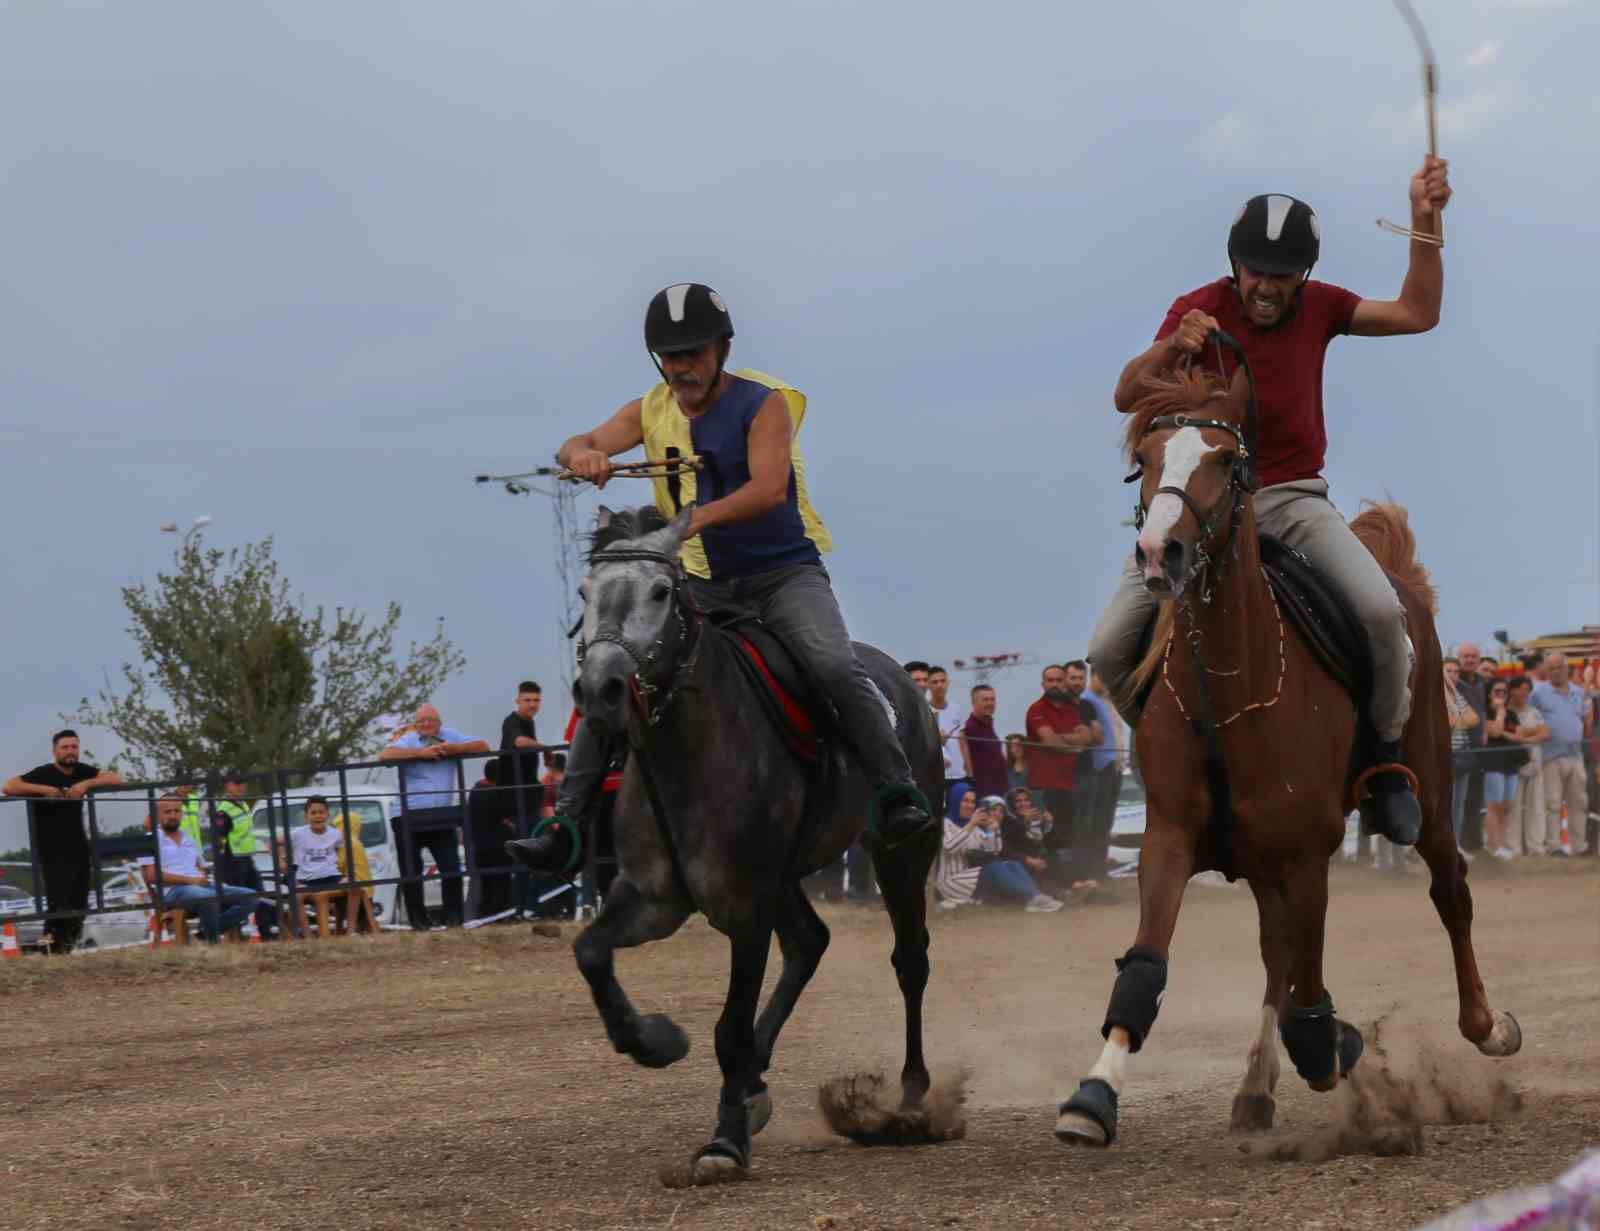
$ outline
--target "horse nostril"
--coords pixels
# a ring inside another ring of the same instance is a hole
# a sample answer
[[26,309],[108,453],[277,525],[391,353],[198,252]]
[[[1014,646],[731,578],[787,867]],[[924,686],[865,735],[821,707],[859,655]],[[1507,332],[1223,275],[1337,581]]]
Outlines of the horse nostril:
[[605,683],[601,691],[601,699],[604,706],[608,708],[614,708],[620,705],[623,699],[624,686],[620,679],[614,677]]
[[1166,545],[1162,553],[1163,569],[1170,575],[1175,577],[1181,573],[1183,563],[1184,551],[1183,544],[1175,540],[1170,540]]

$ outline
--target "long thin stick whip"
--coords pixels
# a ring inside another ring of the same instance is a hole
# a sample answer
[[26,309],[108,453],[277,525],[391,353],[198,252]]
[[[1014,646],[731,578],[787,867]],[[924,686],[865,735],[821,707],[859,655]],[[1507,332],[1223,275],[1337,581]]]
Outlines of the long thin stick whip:
[[[1418,15],[1409,0],[1394,0],[1394,4],[1410,31],[1422,60],[1422,72],[1427,130],[1427,146],[1429,155],[1437,159],[1437,109],[1438,75],[1437,63],[1430,41]],[[1444,237],[1442,210],[1435,208],[1433,212],[1433,234],[1428,234],[1394,224],[1381,218],[1377,224],[1388,231],[1443,247]]]

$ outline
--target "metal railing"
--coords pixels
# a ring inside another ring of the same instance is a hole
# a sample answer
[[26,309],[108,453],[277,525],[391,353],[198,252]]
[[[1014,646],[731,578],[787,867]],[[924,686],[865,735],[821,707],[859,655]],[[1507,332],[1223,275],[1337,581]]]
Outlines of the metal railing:
[[[258,897],[273,900],[281,927],[293,930],[299,887],[289,823],[296,805],[303,809],[307,795],[322,794],[340,818],[329,825],[342,830],[344,876],[337,889],[362,891],[393,885],[399,890],[424,886],[432,877],[425,874],[407,822],[410,806],[407,768],[415,762],[371,760],[260,771],[242,775],[248,790],[233,802],[250,807],[253,845],[257,806],[265,801],[271,889],[262,888]],[[157,800],[180,788],[191,789],[199,805],[210,863],[214,908],[219,911],[238,895],[223,894],[224,873],[235,860],[254,860],[254,852],[232,853],[227,830],[218,820],[217,805],[229,801],[217,776],[192,778],[126,783],[89,792],[76,804],[86,825],[92,902],[84,907],[46,908],[50,893],[35,806],[73,807],[73,801],[21,796],[0,796],[0,804],[22,804],[26,811],[33,911],[3,916],[14,924],[150,911],[177,909],[166,904],[159,828]],[[433,764],[452,762],[455,776],[453,818],[436,811],[415,828],[457,830],[465,858],[458,874],[442,874],[442,879],[467,879],[476,889],[487,878],[531,876],[515,865],[479,865],[471,827],[470,804],[474,793],[509,794],[516,837],[527,837],[540,817],[544,783],[526,777],[537,757],[569,750],[565,743],[531,749],[507,749],[440,758]],[[384,817],[394,840],[399,876],[357,878],[355,848],[361,827],[351,801],[399,799],[399,812]],[[107,904],[105,852],[119,845],[149,856],[152,872],[151,901]],[[599,853],[590,841],[579,877],[544,894],[540,903],[572,890],[579,912],[597,906],[599,873],[616,858]],[[108,804],[144,803],[149,840],[103,834],[100,814]],[[511,782],[467,784],[466,763],[497,759]],[[351,774],[373,770],[397,772],[399,790],[385,791],[350,782]],[[337,785],[294,787],[290,780],[333,779]]]

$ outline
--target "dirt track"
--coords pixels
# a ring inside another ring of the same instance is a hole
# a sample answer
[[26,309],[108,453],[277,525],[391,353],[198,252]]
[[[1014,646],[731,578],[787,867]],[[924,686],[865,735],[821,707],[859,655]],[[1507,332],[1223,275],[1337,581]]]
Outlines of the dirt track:
[[[907,1150],[866,1150],[827,1135],[816,1108],[819,1083],[855,1069],[898,1068],[899,1002],[886,961],[890,935],[881,912],[831,910],[834,945],[783,1040],[772,1077],[776,1116],[758,1144],[752,1182],[709,1190],[665,1188],[658,1177],[703,1142],[716,1102],[711,1029],[720,1005],[726,946],[702,924],[621,960],[621,976],[641,1011],[670,1011],[695,1041],[690,1057],[668,1071],[646,1072],[610,1052],[564,942],[513,930],[245,949],[144,952],[0,966],[0,1014],[8,1055],[0,1075],[0,1220],[7,1228],[235,1228],[786,1227],[820,1229],[1023,1226],[1408,1228],[1479,1194],[1550,1177],[1600,1134],[1600,871],[1592,862],[1507,871],[1474,865],[1478,951],[1493,1003],[1517,1013],[1527,1041],[1520,1057],[1492,1062],[1458,1039],[1447,946],[1418,873],[1402,881],[1339,869],[1330,919],[1329,982],[1343,1015],[1378,1030],[1362,1088],[1313,1097],[1285,1064],[1277,1131],[1262,1139],[1227,1136],[1228,1109],[1257,1016],[1261,979],[1249,892],[1193,887],[1184,908],[1162,1017],[1124,1095],[1122,1137],[1108,1153],[1069,1152],[1053,1141],[1054,1105],[1093,1061],[1113,957],[1130,942],[1132,900],[1045,916],[982,911],[935,915],[927,1049],[937,1077],[970,1069],[967,1139]],[[1467,1121],[1426,1127],[1421,1157],[1336,1153],[1359,1097],[1394,1091],[1384,1072],[1417,1094],[1426,1117]]]

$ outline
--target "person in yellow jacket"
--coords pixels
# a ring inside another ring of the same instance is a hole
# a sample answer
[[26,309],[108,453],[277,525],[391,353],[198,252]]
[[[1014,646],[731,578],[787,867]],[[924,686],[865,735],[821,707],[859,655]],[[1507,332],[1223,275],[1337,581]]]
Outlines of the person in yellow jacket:
[[[773,377],[750,369],[727,370],[734,329],[726,304],[710,286],[686,282],[667,287],[653,297],[645,314],[645,343],[662,381],[593,430],[570,438],[557,453],[558,463],[602,488],[612,474],[611,458],[642,446],[651,462],[697,454],[703,466],[655,480],[655,504],[669,520],[694,505],[680,556],[691,595],[703,606],[751,608],[803,663],[809,677],[833,708],[875,790],[883,837],[894,843],[933,823],[880,694],[855,654],[820,554],[833,546],[808,497],[805,467],[794,439],[807,413],[804,394]],[[583,823],[607,767],[607,742],[581,723],[573,738],[554,816],[540,823],[533,837],[507,845],[516,857],[539,872],[568,872],[580,865]]]

